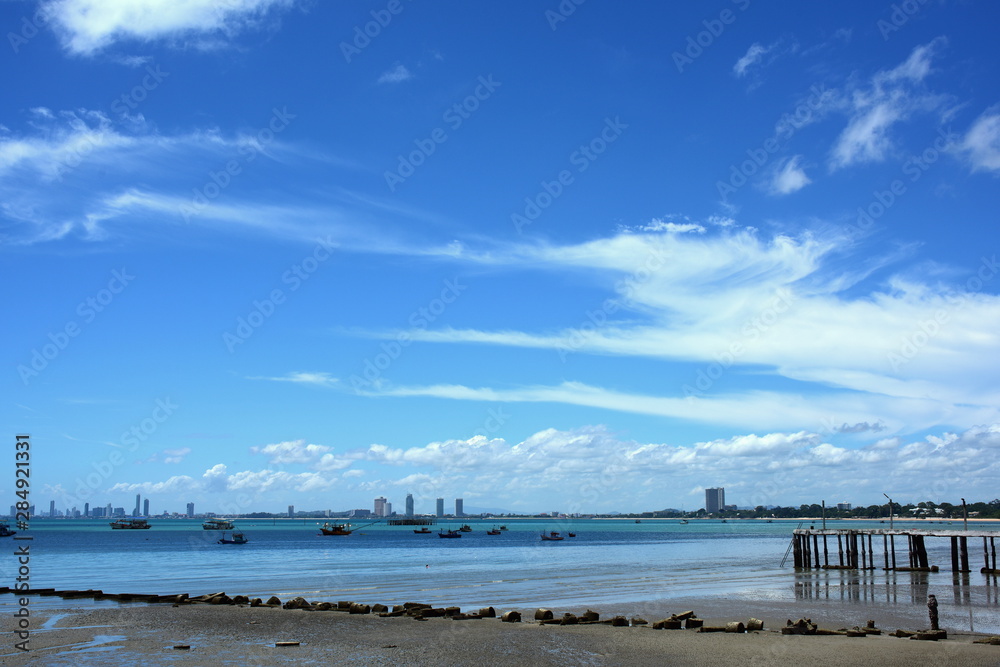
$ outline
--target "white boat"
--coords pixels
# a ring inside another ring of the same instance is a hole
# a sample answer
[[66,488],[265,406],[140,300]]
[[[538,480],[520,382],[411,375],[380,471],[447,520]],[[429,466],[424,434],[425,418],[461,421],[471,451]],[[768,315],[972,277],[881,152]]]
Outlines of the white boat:
[[234,530],[235,527],[232,521],[225,519],[209,519],[202,523],[203,530],[218,530],[229,531]]

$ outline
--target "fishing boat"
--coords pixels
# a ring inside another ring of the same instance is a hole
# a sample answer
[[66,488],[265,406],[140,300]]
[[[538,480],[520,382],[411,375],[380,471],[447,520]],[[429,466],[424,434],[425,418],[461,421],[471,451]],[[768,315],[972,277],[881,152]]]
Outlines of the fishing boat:
[[568,533],[568,537],[575,537],[576,535],[576,533],[570,532]]
[[0,537],[7,537],[16,534],[16,531],[11,530],[8,523],[4,522],[0,522]]
[[414,529],[413,532],[417,534],[429,534],[433,531],[429,530],[427,527],[423,527],[420,529]]
[[235,527],[232,521],[225,519],[209,519],[202,523],[203,530],[213,530],[232,531]]
[[459,529],[459,531],[464,532],[471,532],[472,530],[471,526],[467,524],[463,524]]
[[353,532],[350,528],[350,524],[333,524],[326,522],[320,527],[321,535],[342,536],[350,535]]
[[687,524],[690,522],[686,519],[681,519],[679,523],[683,525],[686,524]]
[[485,533],[488,535],[500,535],[502,531],[495,527]]
[[454,530],[448,530],[446,531],[442,530],[437,533],[440,538],[462,538],[461,532]]
[[500,531],[507,531],[508,529],[506,525],[501,525],[499,528]]
[[547,535],[545,532],[541,533],[541,539],[544,541],[560,541],[564,539],[559,532],[554,531],[550,531]]
[[640,519],[636,519],[634,522],[637,524],[641,523],[641,520]]
[[222,536],[218,541],[219,544],[246,544],[248,541],[244,534],[238,531],[234,531],[231,537],[227,538],[225,531]]
[[112,529],[148,529],[151,527],[147,521],[143,519],[119,519],[109,523]]

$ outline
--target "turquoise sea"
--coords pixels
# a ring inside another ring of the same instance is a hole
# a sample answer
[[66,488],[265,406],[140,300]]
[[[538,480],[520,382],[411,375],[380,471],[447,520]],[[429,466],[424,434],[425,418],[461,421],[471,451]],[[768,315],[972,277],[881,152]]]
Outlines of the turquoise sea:
[[[972,574],[951,574],[947,538],[927,539],[930,562],[942,568],[939,573],[819,570],[796,572],[790,562],[780,565],[798,520],[729,520],[693,520],[685,525],[676,520],[551,520],[539,519],[439,520],[430,534],[414,534],[412,526],[363,526],[348,536],[320,536],[318,519],[238,520],[236,526],[250,538],[247,545],[218,545],[219,532],[202,530],[200,520],[152,520],[150,530],[111,530],[106,520],[33,520],[30,529],[18,536],[30,535],[30,580],[33,588],[98,589],[114,593],[199,594],[217,592],[279,598],[301,595],[311,600],[350,600],[391,605],[411,601],[464,607],[584,609],[639,611],[654,615],[689,600],[739,601],[777,608],[828,609],[839,606],[844,615],[863,619],[884,612],[900,618],[926,619],[926,594],[936,593],[945,629],[1000,633],[1000,607],[997,578],[981,574],[981,548],[971,539]],[[12,538],[6,538],[8,556],[0,558],[0,585],[13,585],[18,568]],[[474,529],[458,539],[438,539],[438,529],[459,527],[464,522]],[[828,528],[886,527],[878,522],[828,522]],[[543,542],[541,531],[575,532],[561,542]],[[960,529],[962,523],[921,522],[920,528]],[[1000,524],[970,522],[969,529],[997,530]],[[509,528],[499,536],[486,535],[487,530],[502,523]],[[40,604],[63,604],[59,598],[39,598]],[[13,596],[0,597],[0,605],[13,605]]]

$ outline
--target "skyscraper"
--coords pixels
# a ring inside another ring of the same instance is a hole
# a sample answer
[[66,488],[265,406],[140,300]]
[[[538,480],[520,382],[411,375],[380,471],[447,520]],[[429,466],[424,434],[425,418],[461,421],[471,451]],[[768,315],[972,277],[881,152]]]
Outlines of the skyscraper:
[[143,516],[149,516],[149,500],[148,498],[143,501]]
[[89,517],[90,515],[90,509],[89,502],[87,502],[86,504],[85,502],[84,513],[84,517]]
[[436,516],[440,518],[444,516],[444,498],[436,498]]
[[376,516],[383,517],[387,515],[386,506],[387,501],[385,497],[380,496],[374,500],[374,513]]
[[193,518],[195,513],[195,507],[194,503],[189,502],[186,507],[187,511],[187,515],[189,518]]
[[141,494],[136,494],[136,501],[133,516],[139,516],[140,514],[141,498]]
[[725,505],[725,495],[723,486],[718,488],[709,488],[705,490],[706,500],[705,508],[708,513],[718,513]]
[[56,513],[55,506],[55,502],[53,499],[51,502],[50,500],[49,516],[50,518],[56,516],[55,511]]
[[414,517],[414,502],[412,494],[408,493],[405,500],[405,515],[408,517]]
[[295,514],[294,505],[289,505],[288,508],[288,517],[290,518],[294,518]]
[[463,499],[461,498],[456,498],[455,503],[455,513],[456,517],[460,517],[464,516]]

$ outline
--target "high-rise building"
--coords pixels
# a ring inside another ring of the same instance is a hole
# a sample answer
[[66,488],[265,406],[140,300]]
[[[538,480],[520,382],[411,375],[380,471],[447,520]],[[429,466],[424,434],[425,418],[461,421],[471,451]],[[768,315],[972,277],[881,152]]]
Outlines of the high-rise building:
[[90,509],[89,502],[85,503],[84,512],[84,517],[89,517],[90,515]]
[[456,517],[460,517],[464,516],[464,511],[463,504],[464,502],[462,498],[456,498],[455,503],[455,513]]
[[194,503],[189,502],[186,507],[187,513],[188,518],[193,518],[195,513],[195,507]]
[[414,502],[412,494],[408,493],[406,496],[405,505],[405,515],[408,517],[414,517]]
[[50,503],[49,513],[49,517],[56,517],[55,502],[53,499]]
[[387,516],[386,505],[387,501],[385,497],[380,496],[374,500],[374,515],[381,517]]
[[392,507],[392,503],[390,502],[386,502],[385,504],[385,508],[386,516],[391,516],[393,512]]
[[723,486],[718,488],[709,488],[705,490],[706,502],[705,510],[709,513],[716,513],[725,508],[725,495]]
[[440,518],[444,516],[444,498],[436,498],[436,516]]
[[133,516],[139,516],[140,514],[141,498],[141,494],[136,494],[136,502],[133,514]]
[[288,517],[290,518],[294,518],[295,514],[294,505],[289,505],[287,509]]
[[143,501],[143,516],[149,516],[149,500],[148,498]]

